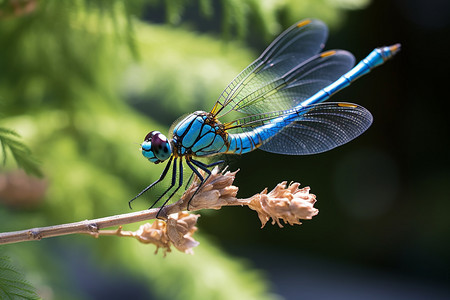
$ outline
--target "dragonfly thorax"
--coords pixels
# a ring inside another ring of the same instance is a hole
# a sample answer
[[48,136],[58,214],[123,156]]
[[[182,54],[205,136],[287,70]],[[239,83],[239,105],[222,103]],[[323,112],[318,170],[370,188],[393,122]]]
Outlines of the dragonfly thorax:
[[222,124],[210,113],[202,111],[198,111],[189,115],[176,125],[173,131],[173,141],[174,153],[178,156],[207,156],[216,154],[227,148],[227,135]]
[[170,157],[172,153],[172,149],[170,141],[163,134],[158,131],[152,131],[146,135],[144,141],[141,145],[142,154],[150,161],[156,164],[166,160]]

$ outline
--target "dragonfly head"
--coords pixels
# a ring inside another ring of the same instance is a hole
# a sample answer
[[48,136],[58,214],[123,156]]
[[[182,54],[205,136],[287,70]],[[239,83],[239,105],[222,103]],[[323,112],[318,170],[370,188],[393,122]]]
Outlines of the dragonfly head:
[[142,154],[150,161],[157,164],[164,161],[170,157],[172,153],[172,150],[170,142],[163,134],[158,131],[150,131],[146,136],[143,143],[141,145]]

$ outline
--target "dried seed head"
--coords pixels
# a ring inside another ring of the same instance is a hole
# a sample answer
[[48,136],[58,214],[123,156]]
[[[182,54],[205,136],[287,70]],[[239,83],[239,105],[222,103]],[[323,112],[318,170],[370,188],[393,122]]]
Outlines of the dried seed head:
[[180,212],[180,213],[169,215],[167,226],[167,235],[172,243],[178,250],[189,254],[193,254],[193,248],[199,245],[199,242],[195,240],[192,236],[197,229],[196,225],[198,217],[201,215],[191,214],[184,212]]
[[267,193],[267,189],[260,193],[255,195],[246,201],[249,207],[257,212],[262,224],[262,228],[272,217],[272,224],[276,223],[281,227],[283,227],[279,220],[282,220],[290,225],[297,224],[301,224],[300,219],[309,219],[318,214],[318,209],[314,208],[314,203],[317,201],[315,195],[309,193],[310,187],[305,187],[299,190],[299,183],[292,183],[286,189],[286,182],[282,182],[275,187],[271,192]]
[[191,197],[196,190],[199,184],[198,180],[194,182],[182,196],[180,202],[180,207],[187,210],[187,203],[192,198],[189,205],[189,210],[193,211],[203,209],[219,209],[223,206],[233,204],[236,200],[238,188],[232,185],[236,174],[239,171],[231,172],[227,171],[221,173],[217,167],[212,170],[212,172],[210,176],[199,191],[193,198]]
[[156,254],[160,248],[164,249],[164,256],[167,252],[171,252],[170,246],[173,245],[180,251],[186,253],[193,254],[192,249],[200,244],[191,235],[197,230],[196,223],[199,215],[190,214],[186,212],[181,212],[169,215],[167,222],[160,220],[155,220],[152,224],[148,223],[141,225],[139,229],[135,232],[127,232],[119,230],[116,234],[123,236],[133,236],[143,243],[150,243],[156,245],[157,248],[155,252]]
[[287,187],[285,182],[279,183],[269,194],[266,189],[260,193],[248,199],[236,199],[238,188],[232,185],[237,171],[233,172],[219,172],[217,167],[213,170],[211,175],[196,195],[192,198],[193,194],[198,187],[198,180],[194,181],[178,203],[178,210],[187,208],[187,202],[192,199],[189,208],[190,210],[211,209],[219,209],[223,206],[238,205],[247,205],[257,212],[263,227],[272,217],[272,224],[276,223],[282,228],[281,220],[289,224],[301,224],[300,219],[309,219],[318,214],[318,210],[314,206],[316,199],[315,195],[309,193],[310,187],[299,188],[300,183],[292,183]]
[[132,236],[136,237],[140,242],[145,243],[150,243],[156,245],[157,249],[156,248],[155,255],[158,251],[160,247],[164,249],[164,254],[171,251],[170,247],[170,243],[169,239],[166,234],[167,230],[167,225],[165,221],[159,220],[155,220],[152,224],[148,223],[141,225],[136,232],[132,233]]

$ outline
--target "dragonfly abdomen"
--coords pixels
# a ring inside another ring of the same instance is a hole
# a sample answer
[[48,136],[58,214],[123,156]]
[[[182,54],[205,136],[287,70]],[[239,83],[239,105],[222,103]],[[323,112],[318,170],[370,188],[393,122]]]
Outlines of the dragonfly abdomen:
[[255,131],[247,132],[235,134],[228,134],[228,142],[229,146],[228,149],[224,148],[223,151],[228,154],[242,154],[250,152],[257,148],[261,144],[259,141],[259,137]]
[[[330,98],[331,96],[349,85],[357,79],[366,74],[376,67],[379,66],[392,57],[400,50],[400,44],[396,44],[391,46],[376,48],[364,59],[360,61],[357,65],[334,82],[321,90],[300,104],[302,106],[310,105],[322,102]],[[320,54],[325,56],[332,55],[334,51],[330,51]]]
[[283,115],[271,120],[265,124],[258,127],[251,131],[241,132],[243,133],[229,134],[228,137],[228,142],[229,146],[228,149],[224,149],[225,153],[230,154],[244,154],[252,151],[256,149],[266,142],[279,133],[281,129],[287,126],[299,118],[302,112],[296,109],[291,109]]

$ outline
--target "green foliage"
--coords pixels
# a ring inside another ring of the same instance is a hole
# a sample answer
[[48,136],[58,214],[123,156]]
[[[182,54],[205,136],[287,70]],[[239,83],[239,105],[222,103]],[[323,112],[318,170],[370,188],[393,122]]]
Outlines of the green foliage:
[[30,150],[25,144],[18,140],[21,136],[15,132],[15,131],[1,127],[0,128],[0,142],[2,151],[3,159],[3,165],[7,164],[6,163],[7,157],[7,148],[8,148],[18,165],[18,166],[22,168],[29,173],[39,176],[42,176],[42,173],[39,168],[38,164],[36,160],[32,155]]
[[[153,254],[154,246],[145,245],[125,239],[114,242],[114,246],[120,254],[116,256],[115,263],[132,272],[138,277],[145,280],[157,299],[257,299],[266,300],[278,298],[268,292],[270,285],[265,279],[262,272],[251,268],[251,264],[243,259],[229,256],[205,238],[200,238],[200,246],[195,249],[195,255],[187,255],[174,250],[165,257]],[[104,241],[104,247],[112,247],[112,241],[106,241],[106,237]],[[105,266],[106,270],[112,268]]]
[[[208,35],[196,33],[186,27],[174,25],[182,22],[191,2],[179,0],[167,1],[107,1],[76,0],[72,1],[41,0],[32,12],[22,15],[0,15],[0,98],[2,102],[2,126],[19,131],[40,161],[49,186],[44,202],[33,210],[10,209],[0,204],[0,221],[2,230],[17,230],[128,212],[127,200],[159,176],[163,166],[149,164],[139,153],[139,143],[149,130],[168,131],[168,124],[180,115],[199,109],[208,109],[228,82],[257,55],[231,39],[226,43]],[[107,270],[112,266],[125,270],[142,280],[145,287],[159,297],[186,299],[271,299],[267,283],[261,274],[239,260],[226,255],[200,234],[201,243],[194,256],[173,252],[164,259],[159,255],[153,255],[153,246],[139,244],[135,241],[113,237],[96,240],[84,236],[62,238],[53,243],[46,240],[32,246],[26,243],[12,246],[31,271],[40,275],[42,285],[50,287],[56,299],[67,299],[66,286],[77,292],[69,276],[59,276],[71,270],[68,260],[51,250],[56,247],[62,253],[85,247],[82,251],[92,258],[92,267]],[[297,16],[299,1],[220,1],[219,11],[211,0],[198,0],[198,8],[204,18],[217,19],[228,38],[236,33],[245,37],[250,29],[267,38],[303,16],[310,16],[306,10]],[[3,152],[19,153],[18,165],[27,165],[30,153],[13,131],[2,129],[0,135]],[[146,5],[156,10],[161,3],[167,7],[167,18],[173,25],[154,25],[136,20]],[[327,7],[324,1],[301,1],[316,9],[317,15],[340,9]],[[135,209],[145,209],[160,190],[155,190],[136,202]],[[10,1],[1,1],[0,11],[4,12]],[[127,226],[135,230],[138,224]],[[260,226],[255,218],[253,226]]]
[[0,256],[0,298],[3,299],[39,299],[39,298],[35,291],[35,288],[28,283],[25,279],[24,275],[13,267],[8,257]]
[[[139,93],[128,87],[135,83],[132,76],[126,84],[124,80],[138,68],[155,79],[175,74],[181,78],[160,86],[156,102],[168,102],[164,96],[174,90],[173,98],[184,94],[185,104],[178,110],[190,111],[193,104],[200,104],[194,95],[213,95],[249,61],[248,52],[240,50],[233,55],[226,54],[223,44],[209,37],[196,35],[181,29],[169,29],[162,26],[150,26],[140,23],[133,24],[137,34],[133,40],[139,59],[138,63],[130,50],[127,39],[118,38],[117,32],[121,32],[126,23],[120,21],[122,17],[116,16],[117,28],[113,28],[111,20],[86,11],[84,7],[62,12],[44,0],[45,5],[25,20],[15,19],[4,20],[0,30],[0,39],[10,46],[0,49],[0,63],[5,67],[0,74],[0,95],[4,101],[4,125],[24,134],[28,143],[33,144],[33,151],[42,161],[42,167],[50,183],[44,203],[34,211],[9,210],[0,206],[1,230],[13,230],[79,220],[127,212],[127,200],[159,175],[162,166],[149,165],[139,154],[138,143],[149,129],[167,130],[129,108],[119,96],[130,97]],[[173,279],[174,274],[178,274],[179,286],[169,289],[174,297],[183,297],[188,292],[198,298],[210,298],[225,299],[231,292],[263,299],[267,289],[259,274],[244,268],[240,268],[222,253],[217,251],[204,240],[199,255],[192,257],[172,252],[167,259],[154,255],[152,246],[138,244],[132,240],[113,238],[94,240],[87,237],[73,238],[76,242],[89,238],[89,254],[96,257],[93,263],[111,265],[139,274],[153,294],[163,295]],[[26,244],[10,246],[18,250],[31,272],[41,274],[41,285],[50,285],[55,298],[66,298],[60,285],[63,277],[53,278],[62,270],[41,264],[35,258],[48,256],[47,240],[33,247]],[[209,270],[212,266],[226,276],[219,277],[225,284],[210,284],[207,288],[200,284],[199,278],[207,278]],[[190,89],[208,76],[203,73],[209,70],[217,74],[202,85],[202,90]],[[68,270],[67,261],[53,254],[53,265]],[[144,197],[135,205],[137,209],[147,208],[151,199]],[[154,88],[158,84],[144,75],[144,82],[151,82]],[[55,21],[60,25],[54,30],[47,30]],[[202,67],[203,72],[195,69],[196,62]],[[199,101],[212,101],[204,96]],[[207,61],[202,66],[201,57]],[[129,225],[133,230],[139,225]],[[58,247],[69,247],[67,243]],[[226,285],[235,287],[232,291]],[[191,63],[183,67],[183,62]],[[152,269],[161,271],[148,272]],[[199,277],[193,276],[194,271]]]
[[247,65],[255,55],[243,48],[241,44],[232,42],[225,44],[208,36],[196,34],[179,28],[169,28],[165,26],[150,26],[143,24],[137,24],[136,27],[141,37],[135,40],[136,47],[140,54],[139,64],[130,64],[122,74],[119,85],[120,91],[124,98],[144,112],[159,121],[168,125],[184,114],[200,109],[208,110],[227,83]]
[[163,5],[166,17],[166,21],[172,24],[180,24],[191,9],[198,9],[201,16],[207,19],[217,18],[221,18],[221,31],[228,40],[234,35],[242,38],[256,31],[261,32],[263,37],[268,39],[285,27],[301,19],[311,17],[319,18],[325,21],[329,24],[337,24],[341,21],[346,10],[351,10],[362,9],[369,5],[370,0],[270,0],[263,1],[257,0],[230,0],[224,1],[204,0],[193,1],[183,0],[172,0],[168,1],[150,1],[153,10],[158,10],[158,5]]

